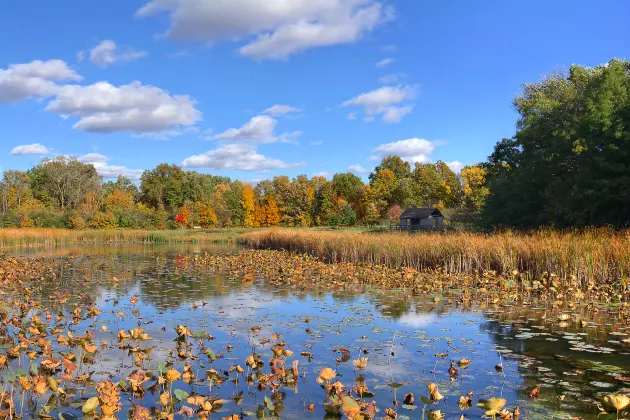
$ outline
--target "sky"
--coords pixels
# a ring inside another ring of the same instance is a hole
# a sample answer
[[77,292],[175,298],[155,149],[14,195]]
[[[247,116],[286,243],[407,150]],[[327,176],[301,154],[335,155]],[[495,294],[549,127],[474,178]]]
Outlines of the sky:
[[306,0],[164,0],[56,1],[24,0],[0,2],[0,169],[28,169],[47,157],[71,155],[93,165],[106,180],[122,174],[137,181],[143,171],[164,162],[203,172],[254,181],[280,175],[325,175],[350,171],[366,178],[382,157],[395,153],[411,163],[445,161],[455,170],[485,160],[498,140],[515,135],[517,116],[511,105],[522,84],[536,81],[552,71],[575,64],[594,67],[615,57],[630,59],[630,2],[623,0],[590,1],[576,0],[536,1]]

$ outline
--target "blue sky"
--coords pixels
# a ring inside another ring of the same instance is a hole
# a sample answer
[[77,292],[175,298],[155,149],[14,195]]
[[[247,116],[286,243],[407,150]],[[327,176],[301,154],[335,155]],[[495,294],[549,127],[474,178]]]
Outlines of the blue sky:
[[187,168],[252,181],[280,174],[330,174],[352,170],[365,177],[383,155],[395,152],[411,162],[443,160],[456,166],[484,161],[498,140],[514,135],[516,116],[510,104],[523,82],[535,81],[558,67],[574,63],[593,67],[614,57],[630,58],[630,3],[624,0],[576,1],[267,0],[112,0],[107,2],[22,0],[2,2],[0,18],[0,169],[27,169],[44,157],[74,155],[94,164],[105,178],[121,173],[137,179],[142,171],[163,162],[180,164]]

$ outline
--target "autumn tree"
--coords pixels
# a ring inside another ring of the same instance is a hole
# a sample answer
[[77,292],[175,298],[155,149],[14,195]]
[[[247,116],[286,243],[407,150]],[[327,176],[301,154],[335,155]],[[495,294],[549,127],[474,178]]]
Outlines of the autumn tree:
[[395,174],[389,169],[381,169],[375,173],[370,182],[370,186],[368,200],[369,203],[374,205],[378,211],[379,215],[383,215],[388,207],[393,203],[394,194],[396,190],[397,182]]
[[187,207],[184,207],[180,208],[175,218],[175,222],[180,228],[184,228],[189,226],[190,220],[191,211]]
[[410,164],[402,159],[398,156],[390,155],[391,156],[384,157],[379,165],[375,167],[374,171],[369,175],[370,184],[378,174],[379,171],[386,170],[390,170],[396,180],[398,180],[409,177],[411,172]]
[[4,180],[7,190],[7,208],[12,208],[19,211],[23,202],[32,197],[32,191],[30,187],[30,178],[27,172],[24,172],[16,170],[8,170],[4,172]]
[[200,226],[205,227],[211,227],[215,226],[218,222],[218,219],[213,209],[209,207],[200,212],[199,215],[199,222]]
[[486,170],[480,165],[476,165],[472,166],[466,166],[462,169],[461,174],[462,183],[463,203],[464,209],[474,212],[479,212],[482,208],[489,191],[486,185]]
[[255,227],[259,226],[258,221],[256,215],[256,210],[255,195],[254,191],[250,185],[244,184],[242,191],[242,199],[241,204],[245,214],[244,223],[244,227]]
[[268,196],[266,199],[266,209],[265,213],[266,217],[266,226],[275,226],[279,224],[280,220],[280,215],[279,210],[275,198],[272,196]]

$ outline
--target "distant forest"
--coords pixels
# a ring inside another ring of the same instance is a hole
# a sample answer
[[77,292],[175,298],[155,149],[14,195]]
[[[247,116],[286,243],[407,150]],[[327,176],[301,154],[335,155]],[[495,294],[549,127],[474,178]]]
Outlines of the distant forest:
[[575,65],[566,71],[558,71],[535,83],[525,84],[513,104],[519,115],[516,134],[497,143],[487,161],[464,167],[458,175],[443,162],[410,164],[395,156],[385,157],[369,176],[368,184],[353,173],[337,173],[330,180],[320,176],[276,177],[252,185],[225,177],[183,170],[175,165],[163,164],[144,172],[138,186],[125,177],[103,183],[94,167],[69,156],[46,159],[28,171],[6,170],[0,183],[0,227],[122,228],[229,227],[374,225],[384,220],[396,222],[402,209],[409,207],[437,207],[443,209],[450,223],[479,228],[532,228],[547,226],[560,228],[610,225],[620,229],[630,224],[630,61],[614,59],[603,65],[590,69]]

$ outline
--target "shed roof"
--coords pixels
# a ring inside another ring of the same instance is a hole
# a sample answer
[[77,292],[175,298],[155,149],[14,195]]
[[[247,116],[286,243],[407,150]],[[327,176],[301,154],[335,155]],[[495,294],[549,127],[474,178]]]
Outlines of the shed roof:
[[420,219],[427,218],[433,216],[443,217],[442,213],[436,208],[409,208],[405,210],[399,217],[405,219]]

